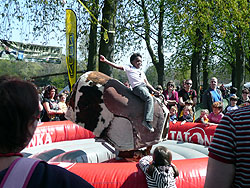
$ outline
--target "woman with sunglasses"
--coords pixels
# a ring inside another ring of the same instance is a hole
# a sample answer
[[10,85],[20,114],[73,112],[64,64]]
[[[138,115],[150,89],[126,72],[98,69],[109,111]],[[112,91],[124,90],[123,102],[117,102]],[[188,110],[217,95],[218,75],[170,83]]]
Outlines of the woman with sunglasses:
[[178,93],[179,92],[175,91],[175,86],[173,81],[169,81],[167,84],[167,86],[166,90],[164,90],[163,94],[166,100],[167,104],[167,108],[170,110],[171,107],[177,105],[179,101],[178,97]]
[[237,105],[240,107],[246,106],[246,104],[248,104],[250,99],[249,96],[249,90],[246,88],[245,87],[242,91],[242,95],[240,99],[237,101]]
[[193,102],[193,111],[195,111],[195,109],[194,108],[197,102],[197,93],[194,89],[190,89],[192,88],[192,81],[191,79],[187,79],[185,83],[185,88],[179,91],[181,92],[178,93],[179,97],[179,108],[178,110],[180,113],[185,105],[185,102],[188,100],[192,100]]

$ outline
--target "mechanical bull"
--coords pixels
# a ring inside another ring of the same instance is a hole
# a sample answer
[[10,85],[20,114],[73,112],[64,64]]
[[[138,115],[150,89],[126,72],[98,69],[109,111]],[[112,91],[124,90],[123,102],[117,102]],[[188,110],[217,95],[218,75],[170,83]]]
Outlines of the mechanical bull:
[[99,72],[91,71],[82,75],[75,84],[70,96],[69,108],[66,114],[66,118],[93,132],[95,136],[103,139],[114,147],[120,151],[125,151],[138,149],[156,144],[167,138],[168,128],[169,123],[168,118],[169,112],[165,105],[158,99],[154,96],[154,121],[151,123],[155,130],[156,131],[152,133],[142,125],[144,109],[144,102],[138,97],[134,95],[130,89],[117,80]]

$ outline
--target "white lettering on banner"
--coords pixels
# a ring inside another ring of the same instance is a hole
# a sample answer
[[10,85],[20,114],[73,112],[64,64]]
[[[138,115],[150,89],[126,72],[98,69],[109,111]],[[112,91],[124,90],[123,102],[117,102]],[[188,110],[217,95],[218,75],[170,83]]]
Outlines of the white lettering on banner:
[[35,135],[36,139],[37,143],[36,141],[36,146],[43,145],[43,138],[45,134],[43,133]]
[[36,142],[36,139],[34,137],[33,135],[33,137],[29,143],[27,147],[28,148],[32,146],[35,146]]
[[189,132],[185,132],[183,133],[185,137],[185,142],[187,142],[190,134]]
[[180,141],[184,141],[182,137],[182,132],[179,131],[178,130],[176,139]]
[[199,144],[207,146],[210,145],[211,142],[213,138],[213,135],[210,135],[210,138],[203,129],[199,127],[195,127],[195,128],[190,129],[185,132],[179,131],[170,131],[170,138],[171,140],[175,140],[187,142],[194,142],[194,137],[196,137]]
[[171,136],[171,140],[175,140],[175,135],[176,131],[170,131]]
[[50,134],[48,133],[46,133],[46,137],[44,143],[44,144],[48,144],[52,143],[52,139]]
[[32,139],[29,143],[27,147],[27,148],[36,146],[49,144],[52,143],[52,138],[50,134],[48,133],[42,133],[38,134],[34,134]]

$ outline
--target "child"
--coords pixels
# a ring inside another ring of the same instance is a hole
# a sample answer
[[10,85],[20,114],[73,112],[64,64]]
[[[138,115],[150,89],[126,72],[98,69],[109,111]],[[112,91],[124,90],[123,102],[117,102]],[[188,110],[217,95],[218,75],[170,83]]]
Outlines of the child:
[[200,117],[195,120],[195,123],[202,123],[206,125],[207,124],[209,120],[208,117],[209,113],[208,109],[202,109],[201,112]]
[[140,159],[139,164],[140,167],[144,173],[145,174],[148,187],[157,187],[168,188],[166,187],[176,188],[175,179],[179,174],[179,172],[175,165],[172,164],[172,154],[170,150],[163,146],[157,146],[154,151],[153,156],[146,156]]
[[220,121],[224,115],[222,112],[223,107],[223,103],[221,102],[214,102],[212,106],[213,112],[210,113],[208,117],[210,123],[220,124],[219,123]]
[[59,104],[58,102],[59,107],[63,112],[63,114],[59,117],[61,121],[66,120],[66,117],[65,119],[64,115],[67,111],[66,98],[67,97],[65,93],[61,93],[59,96]]
[[100,55],[100,61],[112,66],[113,67],[125,71],[127,75],[129,83],[130,84],[132,88],[132,92],[139,97],[145,102],[144,117],[144,119],[142,123],[149,131],[154,132],[154,128],[152,127],[151,122],[153,121],[154,109],[154,103],[153,98],[150,93],[148,89],[148,88],[155,93],[159,95],[159,92],[150,85],[144,73],[141,69],[142,61],[142,57],[139,53],[135,53],[130,57],[130,61],[132,65],[128,66],[120,66],[107,60],[104,56]]
[[[193,101],[190,99],[189,99],[185,101],[185,106],[188,106],[193,107]],[[183,115],[183,108],[179,115],[179,117],[180,119]]]
[[186,123],[187,122],[193,122],[193,111],[191,106],[184,106],[183,111],[183,117],[182,115],[179,119],[179,121],[182,121],[181,124],[182,125]]
[[66,99],[67,95],[66,97],[66,94],[62,93],[59,95],[59,101],[58,106],[59,104],[60,110],[61,108],[64,113],[65,114],[67,110]]
[[177,121],[177,116],[178,110],[176,106],[172,106],[170,109],[170,121],[173,122],[174,125]]
[[238,99],[239,98],[235,95],[232,95],[230,98],[230,105],[227,106],[224,112],[224,114],[229,111],[235,110],[238,109],[237,103]]
[[156,90],[160,92],[158,93],[161,94],[163,93],[163,89],[161,85],[157,85]]

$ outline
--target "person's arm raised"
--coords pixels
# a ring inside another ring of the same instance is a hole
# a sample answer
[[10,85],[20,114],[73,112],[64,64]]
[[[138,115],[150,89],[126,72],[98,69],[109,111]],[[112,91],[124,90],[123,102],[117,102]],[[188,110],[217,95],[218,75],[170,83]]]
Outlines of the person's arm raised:
[[105,63],[115,68],[122,70],[124,70],[123,67],[109,61],[102,55],[100,55],[100,61]]

